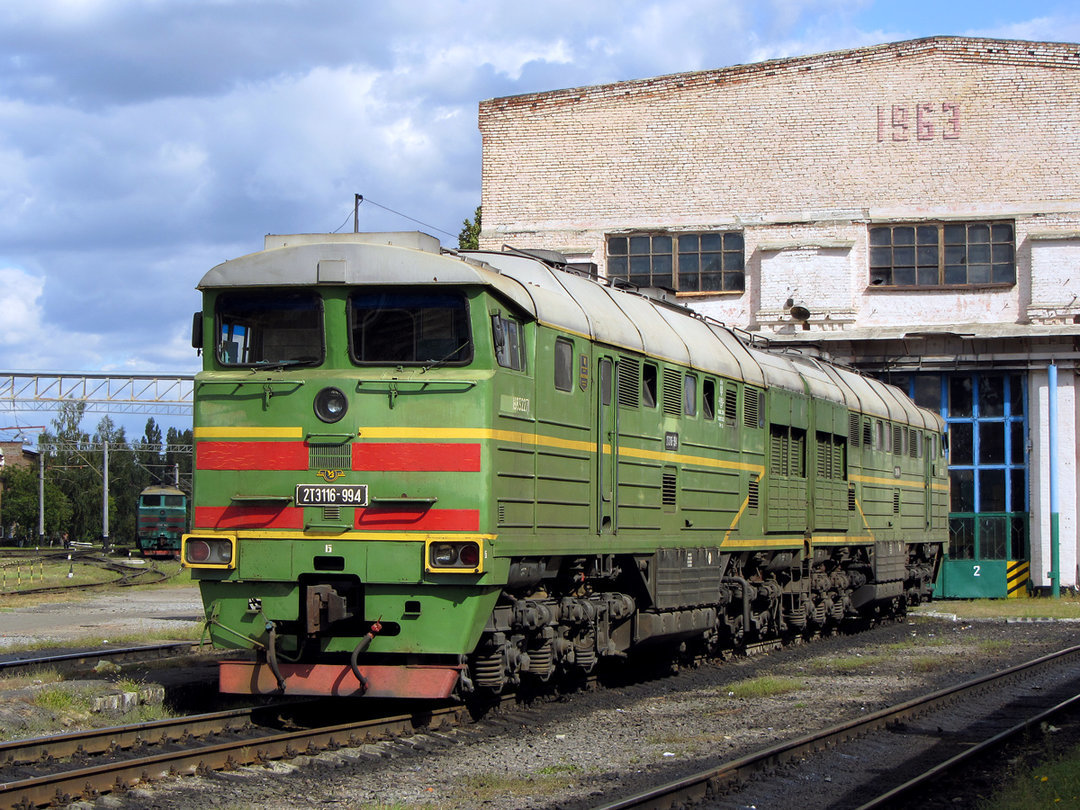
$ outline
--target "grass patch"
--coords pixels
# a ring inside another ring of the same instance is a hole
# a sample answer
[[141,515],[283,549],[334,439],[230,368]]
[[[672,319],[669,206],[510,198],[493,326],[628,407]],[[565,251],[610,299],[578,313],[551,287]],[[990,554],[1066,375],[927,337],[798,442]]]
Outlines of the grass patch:
[[852,655],[834,658],[822,658],[813,660],[810,665],[810,669],[819,672],[847,673],[860,671],[880,664],[885,660],[885,656],[876,654],[866,655],[857,655]]
[[927,673],[935,671],[946,664],[941,658],[933,656],[918,656],[904,661],[908,668],[917,673]]
[[81,715],[88,713],[91,705],[89,692],[83,689],[73,689],[56,687],[42,689],[33,698],[32,703],[40,708],[60,714],[70,715],[74,714]]
[[0,690],[13,690],[41,684],[56,683],[64,680],[64,676],[57,669],[41,667],[19,675],[11,675],[0,678]]
[[747,699],[772,697],[798,691],[804,688],[804,682],[795,678],[775,676],[764,676],[733,683],[727,687],[727,696]]
[[578,782],[577,778],[584,770],[578,766],[570,765],[552,765],[533,774],[520,775],[482,774],[465,777],[455,791],[454,800],[463,800],[467,798],[471,804],[502,804],[506,806],[512,805],[513,797],[524,795],[535,796],[550,796],[573,788]]
[[893,653],[908,652],[928,647],[937,647],[944,646],[952,642],[946,636],[938,635],[929,635],[922,634],[908,638],[903,641],[890,643],[881,647],[886,653]]
[[584,771],[580,766],[573,764],[557,764],[538,769],[537,773],[543,775],[551,775],[563,773],[580,773]]
[[988,653],[995,653],[1009,651],[1013,646],[1013,642],[1008,640],[987,640],[981,641],[978,645],[978,650]]
[[1039,810],[1043,808],[1074,808],[1080,806],[1080,745],[1063,754],[1032,768],[1024,768],[1005,789],[992,799],[980,806],[980,810],[1010,810],[1021,807],[1027,810]]
[[1080,619],[1080,597],[1071,593],[1062,595],[1060,599],[1045,597],[960,600],[942,600],[922,605],[911,610],[913,614],[936,612],[952,613],[962,619],[995,618],[1067,618]]

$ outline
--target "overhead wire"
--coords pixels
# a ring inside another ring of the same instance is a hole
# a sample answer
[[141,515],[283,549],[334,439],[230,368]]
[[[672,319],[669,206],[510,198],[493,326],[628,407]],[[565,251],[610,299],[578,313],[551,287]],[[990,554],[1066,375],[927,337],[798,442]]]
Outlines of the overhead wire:
[[[358,204],[369,203],[386,211],[414,222],[424,227],[455,238],[458,236],[446,230],[414,218],[408,215],[385,206],[365,196],[359,195]],[[347,224],[349,217],[353,217],[356,211],[350,211],[345,220],[333,233],[337,233]]]

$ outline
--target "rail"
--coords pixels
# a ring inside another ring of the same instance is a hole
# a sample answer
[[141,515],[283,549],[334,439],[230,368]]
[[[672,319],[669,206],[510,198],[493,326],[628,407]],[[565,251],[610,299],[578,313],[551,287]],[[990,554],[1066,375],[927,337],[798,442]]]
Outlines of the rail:
[[[983,689],[1027,676],[1047,666],[1080,660],[1080,646],[1074,646],[1040,658],[905,702],[841,724],[772,746],[757,752],[616,801],[596,806],[592,810],[644,810],[651,807],[657,810],[703,802],[722,795],[728,788],[746,780],[751,774],[801,759],[818,751],[904,721]],[[1039,724],[1056,713],[1076,707],[1080,702],[1079,696],[1028,718],[1004,732],[979,743],[979,748],[934,765],[918,776],[867,801],[858,810],[892,806],[901,797],[939,777],[941,773],[1007,738]]]

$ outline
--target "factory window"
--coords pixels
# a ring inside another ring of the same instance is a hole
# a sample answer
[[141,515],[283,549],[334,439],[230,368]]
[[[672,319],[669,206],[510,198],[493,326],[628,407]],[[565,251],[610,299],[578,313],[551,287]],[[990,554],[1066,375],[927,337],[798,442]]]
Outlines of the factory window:
[[872,226],[869,231],[870,253],[870,285],[884,287],[945,287],[999,285],[1015,284],[1015,263],[1014,228],[1011,222],[941,223],[898,224]]
[[607,242],[607,260],[608,276],[613,279],[622,279],[638,287],[659,287],[685,293],[743,292],[744,288],[744,242],[742,232],[730,232],[639,234],[609,236]]
[[[945,375],[932,374],[890,375],[887,380],[909,393],[919,405],[936,410],[946,421],[948,432],[948,467],[950,479],[950,542],[949,559],[1027,559],[1028,553],[1029,466],[1027,429],[1027,379],[1023,374],[1006,372],[970,373],[959,372]],[[935,459],[945,450],[932,434],[927,437],[927,453]]]

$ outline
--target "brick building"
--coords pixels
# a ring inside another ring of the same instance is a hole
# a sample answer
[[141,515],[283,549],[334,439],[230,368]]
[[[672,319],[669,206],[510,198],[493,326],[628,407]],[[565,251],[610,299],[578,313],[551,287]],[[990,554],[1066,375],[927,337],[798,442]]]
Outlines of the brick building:
[[907,389],[922,404],[940,410],[951,426],[952,544],[941,590],[955,596],[1021,592],[1029,579],[1034,587],[1048,586],[1051,563],[1048,379],[1056,377],[1055,485],[1060,516],[1060,585],[1077,586],[1077,360],[1080,356],[1080,44],[937,37],[852,50],[481,102],[479,120],[483,141],[483,247],[517,246],[554,249],[639,285],[672,288],[683,303],[720,320],[865,369]]

